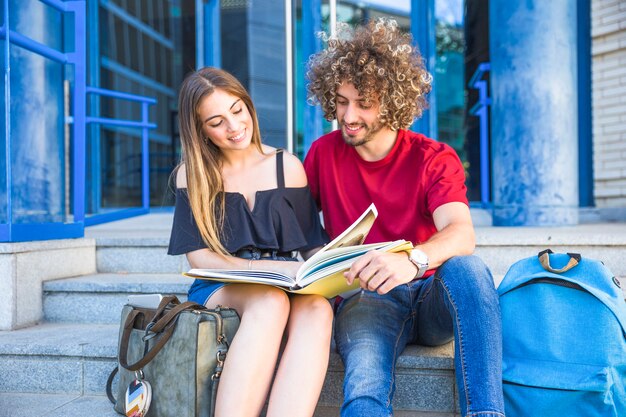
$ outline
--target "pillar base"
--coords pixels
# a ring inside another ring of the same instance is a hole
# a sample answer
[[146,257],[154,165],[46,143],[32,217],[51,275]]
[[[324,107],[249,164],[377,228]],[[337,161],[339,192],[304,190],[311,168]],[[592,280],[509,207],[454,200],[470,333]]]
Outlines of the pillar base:
[[493,226],[564,226],[577,225],[579,222],[579,207],[536,206],[512,205],[505,206],[494,206],[493,211]]
[[96,270],[96,251],[94,239],[65,239],[61,240],[40,241],[9,243],[0,243],[0,303],[3,307],[0,311],[0,330],[12,330],[33,325],[43,319],[43,294],[42,283],[49,280],[89,274],[94,274]]

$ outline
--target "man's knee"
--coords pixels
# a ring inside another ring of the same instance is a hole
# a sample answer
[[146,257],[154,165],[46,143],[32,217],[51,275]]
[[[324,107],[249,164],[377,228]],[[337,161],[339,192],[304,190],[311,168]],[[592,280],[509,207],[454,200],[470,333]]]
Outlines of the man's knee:
[[491,302],[496,303],[498,299],[497,293],[492,275],[488,268],[481,259],[476,256],[471,255],[454,257],[445,262],[437,271],[436,278],[440,280],[450,296],[458,301],[464,299],[470,302]]
[[478,257],[473,254],[468,256],[459,256],[453,257],[446,261],[437,269],[437,276],[445,282],[451,281],[451,283],[458,282],[462,285],[473,285],[474,283],[478,285],[486,285],[493,288],[493,278],[491,272],[483,261]]
[[467,256],[454,256],[446,261],[438,268],[438,272],[455,275],[462,274],[474,274],[479,275],[490,274],[489,270],[480,257],[473,255],[469,255]]
[[372,292],[364,291],[347,300],[339,307],[335,321],[335,339],[339,350],[346,346],[369,346],[374,350],[382,350],[389,356],[389,346],[398,343],[399,337],[404,332],[404,323],[407,319],[409,313],[406,306],[401,303],[390,294],[382,295]]

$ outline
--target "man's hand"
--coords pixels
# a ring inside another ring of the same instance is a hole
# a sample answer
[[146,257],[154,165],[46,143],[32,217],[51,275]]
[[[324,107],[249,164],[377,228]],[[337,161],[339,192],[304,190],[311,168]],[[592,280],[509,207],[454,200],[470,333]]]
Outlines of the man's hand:
[[411,281],[415,276],[417,272],[417,268],[408,258],[406,252],[392,253],[374,251],[370,251],[356,261],[348,271],[343,274],[350,285],[357,277],[360,281],[360,286],[364,289],[377,292],[380,294],[385,294],[397,286]]

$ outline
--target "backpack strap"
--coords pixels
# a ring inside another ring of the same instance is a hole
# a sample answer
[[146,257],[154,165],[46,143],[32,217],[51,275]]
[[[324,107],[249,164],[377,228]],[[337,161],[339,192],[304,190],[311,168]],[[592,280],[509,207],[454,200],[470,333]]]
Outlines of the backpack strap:
[[283,153],[283,149],[278,149],[276,152],[276,162],[277,184],[277,188],[281,189],[286,187],[285,186],[284,172]]

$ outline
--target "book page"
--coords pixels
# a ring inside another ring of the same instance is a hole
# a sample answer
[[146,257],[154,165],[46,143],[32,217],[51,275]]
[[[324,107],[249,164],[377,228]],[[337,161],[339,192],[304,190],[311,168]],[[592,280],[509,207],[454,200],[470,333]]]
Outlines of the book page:
[[294,280],[288,276],[276,272],[259,270],[232,270],[210,269],[192,269],[182,275],[194,278],[205,279],[226,282],[249,283],[257,283],[273,285],[284,287],[289,287],[294,284]]
[[323,248],[321,251],[325,251],[340,247],[362,245],[378,214],[377,210],[373,202],[355,222]]
[[[301,266],[296,275],[296,282],[304,275],[315,265],[326,260],[328,251],[339,248],[362,245],[378,214],[377,210],[373,202],[358,219],[343,232],[316,253]],[[351,249],[346,250],[351,252]]]

